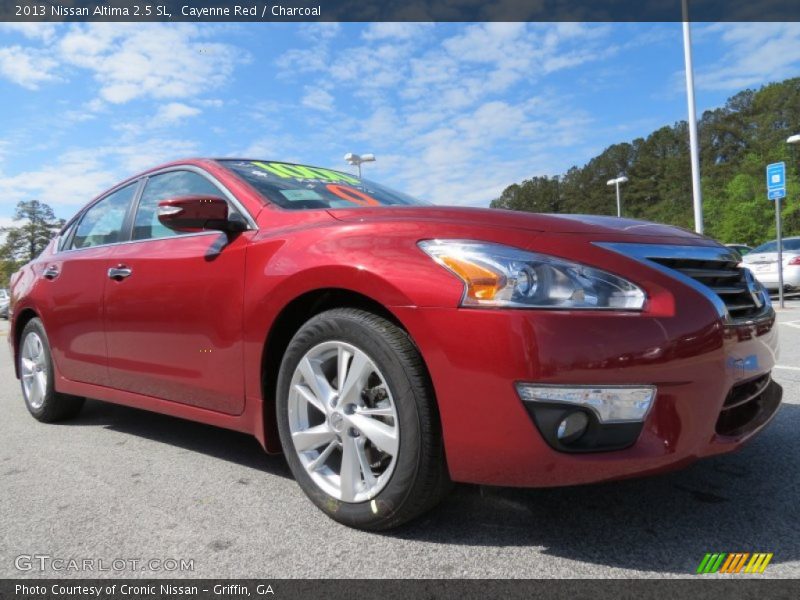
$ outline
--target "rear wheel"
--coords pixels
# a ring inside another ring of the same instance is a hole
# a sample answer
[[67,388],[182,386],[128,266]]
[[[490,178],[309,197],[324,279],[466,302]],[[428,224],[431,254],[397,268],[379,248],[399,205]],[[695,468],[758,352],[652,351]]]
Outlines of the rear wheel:
[[27,322],[20,339],[20,349],[18,354],[19,370],[23,395],[28,410],[38,420],[44,422],[53,422],[73,417],[79,413],[84,403],[84,398],[57,393],[54,386],[55,377],[48,339],[42,323],[37,317]]
[[291,341],[282,362],[278,383],[278,421],[282,445],[290,467],[302,489],[319,508],[336,520],[350,526],[370,530],[380,530],[398,526],[434,506],[449,488],[438,415],[430,384],[419,353],[403,330],[380,316],[354,309],[334,309],[317,315],[304,325]]

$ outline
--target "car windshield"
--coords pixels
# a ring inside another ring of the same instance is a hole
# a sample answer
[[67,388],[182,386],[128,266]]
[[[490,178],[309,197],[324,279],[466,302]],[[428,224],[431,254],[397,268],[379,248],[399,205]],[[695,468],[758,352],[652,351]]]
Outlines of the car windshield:
[[247,182],[269,201],[288,209],[343,208],[351,208],[375,206],[410,205],[427,205],[428,203],[365,179],[361,179],[353,175],[329,169],[278,162],[247,160],[222,160],[220,162]]
[[[800,238],[790,238],[782,240],[782,249],[785,251],[800,251]],[[751,254],[762,253],[777,252],[777,241],[771,241],[757,247],[750,252]]]

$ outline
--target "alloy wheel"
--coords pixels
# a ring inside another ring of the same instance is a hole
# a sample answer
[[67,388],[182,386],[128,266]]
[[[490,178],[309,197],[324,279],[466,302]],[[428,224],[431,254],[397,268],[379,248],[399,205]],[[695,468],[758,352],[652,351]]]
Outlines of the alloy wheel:
[[41,337],[35,332],[30,332],[24,339],[21,355],[21,371],[24,395],[27,402],[35,410],[41,408],[44,402],[48,387],[48,368],[47,357]]
[[328,494],[344,502],[355,503],[371,500],[386,486],[394,470],[400,442],[400,431],[394,399],[384,377],[372,359],[354,345],[339,341],[328,341],[311,348],[300,360],[293,374],[288,397],[289,430],[297,456],[315,484]]

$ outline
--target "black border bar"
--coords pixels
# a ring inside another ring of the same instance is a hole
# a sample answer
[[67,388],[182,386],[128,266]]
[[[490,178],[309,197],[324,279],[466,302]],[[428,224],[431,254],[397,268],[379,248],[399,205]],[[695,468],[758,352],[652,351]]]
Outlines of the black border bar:
[[[516,22],[676,22],[684,20],[682,0],[284,0],[99,0],[0,0],[0,21],[21,22],[50,21],[105,21],[128,22],[164,21],[187,22],[307,22],[311,21],[370,22],[481,22],[495,21]],[[687,0],[688,20],[699,22],[777,22],[800,21],[800,0]]]
[[[734,600],[740,598],[796,599],[800,594],[800,580],[737,576],[724,579],[711,579],[697,574],[688,579],[612,580],[575,579],[561,580],[374,580],[316,579],[310,580],[262,579],[223,580],[203,579],[118,579],[14,579],[0,580],[0,598],[7,600],[78,600],[86,599],[115,600],[270,600],[310,599],[343,600],[379,598],[383,600],[441,599],[446,600],[490,599],[527,600],[538,598],[573,600],[585,599],[602,600],[606,598],[617,600],[627,599],[646,600],[660,598],[689,598],[700,600]],[[128,590],[136,588],[136,592],[125,593],[126,585]]]

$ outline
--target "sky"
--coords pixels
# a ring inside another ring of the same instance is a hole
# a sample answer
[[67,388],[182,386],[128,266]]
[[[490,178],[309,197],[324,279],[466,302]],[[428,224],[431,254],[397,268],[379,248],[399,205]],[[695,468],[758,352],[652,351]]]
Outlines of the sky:
[[[416,24],[412,23],[234,24],[0,23],[0,226],[9,224],[17,201],[36,198],[50,204],[60,217],[68,218],[93,197],[124,178],[164,161],[191,156],[228,156],[291,161],[346,170],[343,154],[374,152],[378,161],[364,166],[365,176],[432,202],[484,207],[508,185],[536,175],[554,175],[583,164],[610,144],[629,141],[687,117],[681,24],[531,23]],[[693,24],[693,38],[698,112],[720,106],[736,91],[800,75],[800,23],[747,24]]]

